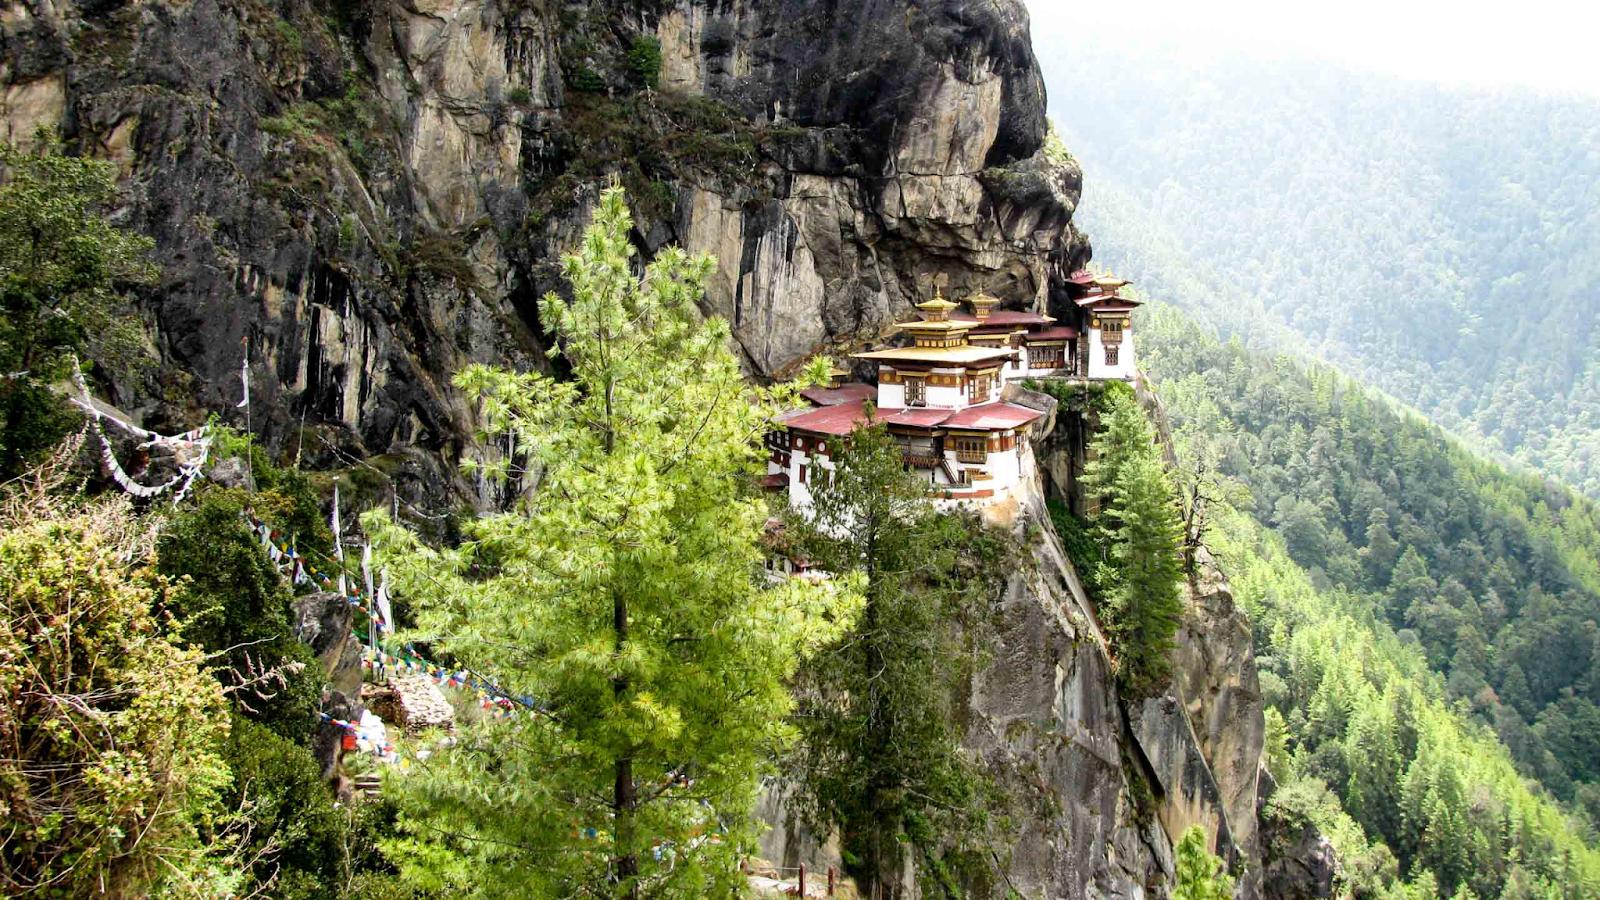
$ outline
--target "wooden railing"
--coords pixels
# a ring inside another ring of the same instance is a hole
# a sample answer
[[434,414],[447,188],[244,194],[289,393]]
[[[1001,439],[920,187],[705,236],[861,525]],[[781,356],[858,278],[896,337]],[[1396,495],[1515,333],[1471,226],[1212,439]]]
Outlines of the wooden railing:
[[903,458],[905,463],[916,468],[930,469],[938,467],[940,463],[940,457],[933,455],[916,454],[909,452],[903,452]]

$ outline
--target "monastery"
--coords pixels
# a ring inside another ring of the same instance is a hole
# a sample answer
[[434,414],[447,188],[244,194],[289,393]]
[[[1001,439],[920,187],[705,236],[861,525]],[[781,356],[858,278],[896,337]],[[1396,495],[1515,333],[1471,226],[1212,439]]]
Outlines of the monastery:
[[778,429],[769,434],[768,489],[787,491],[794,507],[804,510],[811,505],[811,478],[827,476],[845,439],[865,422],[884,423],[902,446],[907,467],[928,479],[930,496],[941,505],[985,506],[1010,497],[1034,463],[1029,427],[1047,413],[1006,399],[1005,385],[1022,378],[1059,377],[1089,380],[1133,380],[1136,364],[1130,318],[1139,303],[1117,293],[1128,281],[1080,270],[1067,281],[1074,296],[1070,325],[1044,314],[995,310],[1001,300],[981,293],[966,298],[967,311],[936,292],[934,298],[918,305],[919,320],[897,325],[910,344],[853,354],[877,365],[877,385],[840,383],[849,373],[835,367],[831,385],[803,392],[811,406],[780,416]]

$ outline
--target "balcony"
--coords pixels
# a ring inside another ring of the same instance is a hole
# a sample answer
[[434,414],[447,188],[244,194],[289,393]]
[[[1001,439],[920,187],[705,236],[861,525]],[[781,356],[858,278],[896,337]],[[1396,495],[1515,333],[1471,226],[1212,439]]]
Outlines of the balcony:
[[906,464],[915,468],[928,469],[936,468],[940,465],[941,459],[936,455],[927,455],[908,452],[903,452],[903,459]]

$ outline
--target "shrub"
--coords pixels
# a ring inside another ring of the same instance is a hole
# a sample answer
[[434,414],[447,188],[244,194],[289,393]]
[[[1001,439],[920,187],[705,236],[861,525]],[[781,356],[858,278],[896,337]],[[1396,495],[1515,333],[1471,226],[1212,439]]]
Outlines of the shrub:
[[[325,678],[311,651],[294,636],[291,608],[292,593],[243,523],[242,511],[250,499],[240,491],[213,488],[201,491],[197,505],[175,516],[159,539],[160,572],[180,583],[169,599],[170,608],[180,622],[184,637],[211,653],[221,654],[225,671],[280,667],[284,678],[258,691],[240,691],[235,698],[251,716],[285,737],[300,738],[309,734]],[[275,491],[256,495],[258,505],[281,523],[286,505]]]
[[659,88],[659,78],[662,65],[662,50],[660,40],[652,36],[638,36],[633,42],[628,55],[629,68],[635,80],[653,90]]
[[257,884],[271,883],[270,896],[282,900],[343,895],[343,888],[360,873],[382,867],[372,828],[372,816],[361,810],[338,806],[329,788],[322,783],[316,762],[307,749],[261,725],[236,715],[223,753],[235,776],[227,806],[247,810],[250,827],[249,857],[255,859],[252,869]]
[[152,569],[152,538],[122,498],[71,508],[36,486],[23,495],[11,493],[0,512],[0,746],[0,875],[8,889],[54,896],[144,896],[182,887],[186,892],[230,892],[237,875],[220,859],[230,842],[214,833],[229,773],[215,749],[229,729],[223,688],[205,671],[206,657],[165,637],[152,610],[167,596],[168,583]]

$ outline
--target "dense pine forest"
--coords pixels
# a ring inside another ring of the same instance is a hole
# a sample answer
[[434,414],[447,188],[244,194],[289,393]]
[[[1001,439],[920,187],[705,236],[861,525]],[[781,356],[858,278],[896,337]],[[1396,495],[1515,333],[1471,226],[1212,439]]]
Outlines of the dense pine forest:
[[1545,896],[1541,878],[1561,897],[1587,896],[1600,873],[1591,847],[1600,813],[1595,666],[1600,662],[1594,622],[1600,613],[1600,509],[1564,488],[1484,462],[1433,425],[1322,366],[1249,351],[1237,340],[1225,342],[1179,310],[1158,304],[1144,308],[1141,336],[1146,371],[1159,380],[1191,478],[1214,496],[1229,482],[1243,483],[1231,507],[1216,503],[1207,541],[1218,551],[1252,617],[1269,712],[1269,767],[1286,785],[1277,805],[1309,814],[1351,848],[1356,883],[1375,889],[1397,872],[1414,880],[1429,872],[1445,896],[1463,886],[1480,896]]
[[1074,152],[1095,177],[1087,183],[1082,215],[1102,265],[1137,276],[1146,289],[1257,349],[1291,351],[1322,359],[1422,411],[1481,449],[1547,472],[1594,496],[1600,487],[1600,257],[1600,100],[1513,90],[1467,91],[1349,71],[1323,64],[1186,56],[1187,64],[1153,44],[1120,47],[1116,65],[1083,64],[1100,52],[1094,28],[1073,37],[1040,44],[1052,110]]

